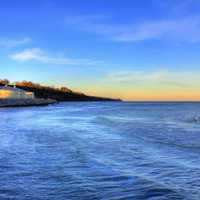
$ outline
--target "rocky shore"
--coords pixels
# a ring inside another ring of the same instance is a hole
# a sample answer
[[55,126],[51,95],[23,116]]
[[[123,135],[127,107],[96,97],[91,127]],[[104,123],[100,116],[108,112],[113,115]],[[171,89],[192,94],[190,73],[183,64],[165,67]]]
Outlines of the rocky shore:
[[0,102],[0,107],[14,107],[31,106],[41,106],[57,103],[57,101],[52,99],[44,99],[36,98],[34,99],[1,99]]

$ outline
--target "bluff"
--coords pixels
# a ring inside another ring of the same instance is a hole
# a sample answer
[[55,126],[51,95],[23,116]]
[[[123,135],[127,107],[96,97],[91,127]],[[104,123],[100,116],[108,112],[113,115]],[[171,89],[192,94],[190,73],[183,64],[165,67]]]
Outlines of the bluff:
[[[35,83],[34,83],[27,81],[23,81],[21,82],[16,82],[16,87],[24,90],[34,92],[36,98],[45,99],[52,99],[58,101],[120,101],[120,99],[105,98],[103,97],[90,96],[83,93],[73,91],[70,89],[66,87],[56,88],[42,85]],[[0,85],[8,85],[10,81],[6,80],[0,80]]]

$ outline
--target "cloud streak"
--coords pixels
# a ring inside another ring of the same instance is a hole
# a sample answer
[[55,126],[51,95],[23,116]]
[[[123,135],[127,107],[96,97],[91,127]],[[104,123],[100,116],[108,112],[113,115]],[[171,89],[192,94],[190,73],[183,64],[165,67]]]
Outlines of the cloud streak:
[[65,65],[94,65],[98,63],[99,62],[92,61],[88,59],[73,59],[65,57],[57,56],[51,56],[39,48],[32,48],[30,49],[26,49],[20,52],[12,54],[9,57],[13,60],[21,62],[34,61],[35,61],[46,64]]
[[23,45],[27,44],[31,42],[31,39],[27,37],[26,38],[18,39],[7,39],[3,38],[5,39],[0,39],[0,47],[11,48],[17,47]]
[[160,39],[171,40],[189,42],[199,42],[200,40],[200,19],[199,15],[194,17],[189,17],[181,19],[162,20],[148,21],[135,25],[136,26],[130,25],[130,26],[129,30],[128,28],[124,28],[125,31],[122,30],[120,33],[117,33],[113,35],[112,39],[119,41],[128,42],[132,42],[148,40],[153,39]]
[[153,86],[161,87],[162,86],[180,88],[185,89],[183,88],[188,88],[192,87],[193,88],[198,87],[200,86],[200,82],[199,78],[200,74],[200,71],[182,71],[184,70],[176,71],[163,70],[161,71],[121,71],[108,74],[106,78],[108,80],[112,82],[119,83],[126,83],[139,86],[144,86],[148,88],[148,87]]
[[65,20],[65,24],[72,27],[72,28],[87,32],[91,32],[96,34],[101,35],[111,40],[121,42],[136,42],[148,40],[161,40],[163,39],[168,40],[172,40],[188,42],[200,42],[200,15],[196,14],[198,15],[194,15],[183,17],[178,17],[167,19],[159,19],[134,22],[130,22],[125,24],[115,24],[100,15],[96,15],[80,16],[69,17]]

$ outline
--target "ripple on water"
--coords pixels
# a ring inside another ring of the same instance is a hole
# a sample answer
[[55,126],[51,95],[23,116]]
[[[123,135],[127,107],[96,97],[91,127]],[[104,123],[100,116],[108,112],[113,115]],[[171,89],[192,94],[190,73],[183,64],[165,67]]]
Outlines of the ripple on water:
[[1,117],[0,126],[0,199],[24,200],[28,199],[39,200],[96,200],[143,200],[166,200],[200,200],[199,172],[200,160],[199,156],[200,144],[200,128],[198,123],[191,123],[184,120],[196,113],[200,113],[200,104],[136,103],[77,103],[66,103],[44,107],[17,108],[0,110]]

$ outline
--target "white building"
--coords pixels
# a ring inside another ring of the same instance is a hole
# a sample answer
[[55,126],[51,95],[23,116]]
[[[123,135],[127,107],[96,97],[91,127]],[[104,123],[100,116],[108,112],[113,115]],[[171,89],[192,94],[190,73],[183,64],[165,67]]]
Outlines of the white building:
[[0,99],[33,99],[34,97],[34,93],[32,92],[28,92],[24,90],[14,87],[5,86],[1,86],[0,89]]

